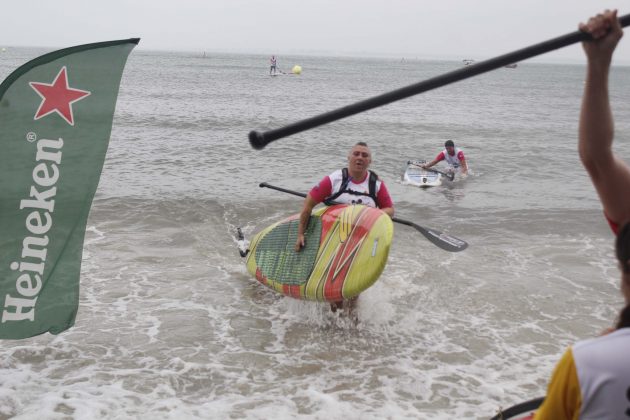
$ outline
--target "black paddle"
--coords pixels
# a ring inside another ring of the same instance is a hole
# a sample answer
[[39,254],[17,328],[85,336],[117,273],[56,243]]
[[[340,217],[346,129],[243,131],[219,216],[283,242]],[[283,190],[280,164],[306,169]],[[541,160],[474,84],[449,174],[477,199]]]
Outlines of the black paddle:
[[[424,81],[401,88],[331,111],[278,128],[264,132],[254,131],[249,132],[249,140],[252,147],[256,149],[262,149],[268,144],[276,140],[334,121],[427,91],[440,87],[508,65],[582,41],[592,40],[591,35],[580,31],[576,31],[571,33],[503,55],[483,61],[428,79]],[[630,25],[630,14],[618,18],[622,27]]]
[[491,420],[508,420],[513,418],[518,415],[526,414],[539,408],[544,401],[544,397],[540,397],[531,400],[520,403],[509,408],[505,410],[500,410],[499,413],[492,417]]
[[[444,250],[451,252],[457,252],[462,251],[468,247],[468,243],[462,240],[435,230],[420,226],[412,222],[394,217],[392,217],[392,221],[401,224],[413,227],[415,229],[425,236],[430,242]],[[307,194],[279,187],[264,182],[259,184],[259,187],[264,188],[268,188],[294,195],[306,198]],[[340,204],[334,202],[331,204]]]
[[423,166],[413,161],[407,161],[408,165],[412,165],[423,168],[424,169],[438,173],[446,177],[449,181],[453,181],[454,177],[455,176],[453,172],[444,172],[440,170],[430,167],[432,168],[426,168]]

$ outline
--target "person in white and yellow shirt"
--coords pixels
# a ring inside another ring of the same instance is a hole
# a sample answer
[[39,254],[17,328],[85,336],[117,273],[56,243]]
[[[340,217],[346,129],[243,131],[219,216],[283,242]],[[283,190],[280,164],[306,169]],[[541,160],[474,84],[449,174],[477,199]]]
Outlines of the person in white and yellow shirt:
[[614,331],[599,337],[578,342],[566,351],[557,365],[550,381],[544,402],[534,416],[535,420],[591,419],[606,420],[630,419],[630,222],[619,231],[616,244],[616,251],[621,273],[621,290],[627,306],[621,311]]

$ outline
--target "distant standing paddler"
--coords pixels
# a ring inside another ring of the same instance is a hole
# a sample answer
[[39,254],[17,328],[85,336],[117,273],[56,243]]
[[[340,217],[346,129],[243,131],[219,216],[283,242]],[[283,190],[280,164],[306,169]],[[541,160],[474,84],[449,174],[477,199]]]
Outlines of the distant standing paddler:
[[272,55],[270,59],[270,75],[275,74],[276,74],[277,70],[277,60],[275,56],[276,55]]

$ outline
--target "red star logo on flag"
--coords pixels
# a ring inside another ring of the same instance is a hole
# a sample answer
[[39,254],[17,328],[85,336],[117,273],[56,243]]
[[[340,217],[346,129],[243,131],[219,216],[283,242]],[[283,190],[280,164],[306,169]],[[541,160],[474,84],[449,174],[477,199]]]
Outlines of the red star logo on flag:
[[71,125],[74,126],[74,121],[72,104],[82,99],[91,94],[91,92],[83,90],[68,87],[67,68],[63,66],[51,84],[35,82],[28,83],[42,99],[42,101],[33,119],[37,120],[45,116],[55,112]]

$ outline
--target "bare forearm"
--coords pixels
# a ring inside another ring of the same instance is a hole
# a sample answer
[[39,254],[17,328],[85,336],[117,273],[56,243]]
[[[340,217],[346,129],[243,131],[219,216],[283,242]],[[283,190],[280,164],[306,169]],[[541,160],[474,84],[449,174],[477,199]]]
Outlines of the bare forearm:
[[299,252],[304,245],[306,240],[304,234],[308,225],[311,214],[313,207],[318,203],[308,194],[304,202],[303,208],[301,212],[299,217],[298,230],[295,248],[295,250]]
[[613,157],[612,150],[612,145],[614,134],[614,127],[612,114],[609,102],[608,83],[609,63],[599,62],[589,63],[580,116],[579,133],[579,151],[581,159],[589,173],[596,176],[598,171],[598,167],[608,167]]
[[589,19],[587,23],[579,25],[579,29],[592,35],[593,40],[584,42],[582,45],[586,55],[588,64],[580,117],[578,150],[583,163],[595,182],[603,173],[612,174],[608,169],[613,163],[612,145],[614,134],[613,118],[609,102],[608,85],[608,79],[613,54],[616,46],[623,35],[622,29],[617,18],[617,10],[607,10]]
[[317,205],[317,202],[312,198],[310,194],[308,194],[304,202],[299,221],[298,232],[299,235],[303,235],[306,230],[313,208]]
[[613,153],[612,146],[614,135],[614,127],[613,118],[609,102],[608,85],[609,72],[613,53],[618,42],[624,34],[614,11],[606,10],[605,12],[589,19],[586,24],[580,24],[580,29],[591,34],[595,40],[582,43],[587,57],[588,66],[580,119],[578,147],[581,159],[601,200],[604,210],[610,219],[622,225],[630,219],[630,166]]
[[298,229],[298,235],[303,235],[307,228],[310,217],[311,211],[309,210],[303,209],[301,213],[300,213]]
[[462,160],[461,164],[462,168],[462,172],[463,174],[467,174],[468,173],[468,169],[467,165],[466,160]]

